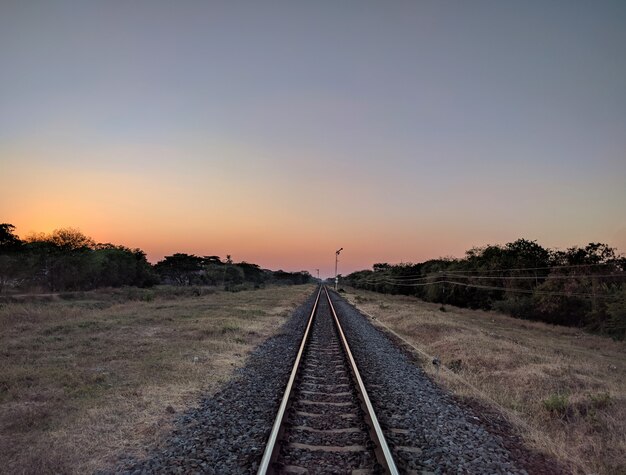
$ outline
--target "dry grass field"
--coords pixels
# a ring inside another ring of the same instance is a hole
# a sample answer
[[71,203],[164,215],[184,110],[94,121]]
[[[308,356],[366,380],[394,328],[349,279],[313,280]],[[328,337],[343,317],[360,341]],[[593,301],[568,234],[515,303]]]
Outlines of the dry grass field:
[[[460,397],[479,401],[482,405],[499,409],[525,440],[528,446],[555,456],[574,472],[583,473],[626,474],[626,343],[584,333],[580,330],[515,319],[498,313],[470,310],[447,306],[441,312],[440,305],[423,302],[411,297],[386,295],[349,288],[346,296],[355,305],[419,350],[424,367],[431,377]],[[438,372],[424,354],[439,357],[444,367]]]
[[16,296],[0,302],[0,473],[86,473],[113,463],[120,453],[144,454],[146,449],[162,441],[177,413],[197,401],[200,394],[215,392],[244,361],[248,352],[256,345],[277,332],[292,310],[311,294],[313,286],[307,285],[231,293],[201,289],[158,288],[149,290],[127,289],[41,296]]

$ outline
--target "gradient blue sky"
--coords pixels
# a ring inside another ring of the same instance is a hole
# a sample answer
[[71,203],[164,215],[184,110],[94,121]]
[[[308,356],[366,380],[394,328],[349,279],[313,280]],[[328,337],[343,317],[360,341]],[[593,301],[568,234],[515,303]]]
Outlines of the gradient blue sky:
[[343,272],[368,267],[375,262],[417,261],[438,256],[459,256],[470,247],[527,237],[552,248],[601,241],[626,250],[626,1],[398,1],[394,2],[6,1],[0,2],[0,221],[15,223],[19,235],[73,225],[97,239],[144,248],[152,260],[176,251],[224,255],[274,268],[332,271],[335,248],[343,246]]

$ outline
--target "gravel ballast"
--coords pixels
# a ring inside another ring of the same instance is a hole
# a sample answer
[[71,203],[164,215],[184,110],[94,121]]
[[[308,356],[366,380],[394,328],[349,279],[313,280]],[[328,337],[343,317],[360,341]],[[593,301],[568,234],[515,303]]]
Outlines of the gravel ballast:
[[[520,463],[520,453],[512,454],[500,435],[491,432],[483,422],[430,380],[414,361],[387,336],[375,327],[357,310],[337,294],[331,293],[332,300],[388,442],[401,473],[483,473],[526,474],[529,464]],[[277,335],[269,339],[252,352],[245,365],[225,387],[213,396],[202,399],[199,406],[189,410],[178,418],[175,429],[163,447],[144,460],[124,461],[108,472],[131,474],[162,473],[252,474],[256,472],[291,370],[317,291],[296,310]],[[530,473],[545,473],[531,468]]]
[[399,468],[403,473],[409,471],[443,473],[483,473],[526,474],[526,470],[517,466],[508,450],[504,447],[501,439],[485,430],[476,418],[465,411],[446,393],[429,380],[423,371],[411,361],[387,336],[377,329],[357,310],[336,294],[331,292],[332,300],[382,427]]
[[278,334],[257,347],[248,358],[244,367],[240,368],[232,379],[215,395],[202,399],[198,407],[189,410],[178,418],[175,429],[164,447],[145,460],[123,463],[109,472],[130,474],[163,473],[251,474],[256,472],[293,364],[317,291],[295,310],[290,318],[281,328]]
[[325,292],[322,292],[291,396],[291,402],[283,424],[283,433],[278,442],[280,448],[273,468],[280,473],[317,473],[321,474],[350,473],[365,473],[372,475],[384,473],[377,460],[374,443],[371,439],[366,419],[352,375],[351,368],[341,343]]

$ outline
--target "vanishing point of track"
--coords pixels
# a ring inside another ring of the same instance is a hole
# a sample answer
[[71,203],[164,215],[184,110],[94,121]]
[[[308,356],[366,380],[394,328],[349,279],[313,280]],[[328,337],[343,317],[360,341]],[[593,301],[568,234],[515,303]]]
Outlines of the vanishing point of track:
[[311,473],[398,474],[397,469],[336,313],[327,289],[320,287],[264,453],[257,474],[285,473],[298,474]]

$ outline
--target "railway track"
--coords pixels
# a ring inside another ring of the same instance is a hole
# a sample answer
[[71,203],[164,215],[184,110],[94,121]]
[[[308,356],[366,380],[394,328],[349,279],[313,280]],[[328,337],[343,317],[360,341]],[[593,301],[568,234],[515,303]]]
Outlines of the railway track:
[[[185,413],[167,445],[144,460],[121,464],[115,471],[127,474],[144,473],[280,473],[303,474],[352,473],[357,475],[401,472],[408,475],[421,475],[425,473],[498,473],[528,475],[527,463],[533,467],[532,473],[568,473],[552,463],[544,470],[545,461],[526,451],[518,440],[503,439],[501,426],[494,435],[473,412],[468,412],[428,379],[414,362],[342,298],[321,288],[286,322],[281,332],[254,351],[240,374],[215,395],[203,399],[201,405]],[[288,385],[276,416],[276,392],[288,377]],[[292,360],[295,347],[299,348],[295,364]],[[269,440],[267,428],[273,424]],[[515,453],[504,444],[508,440]],[[371,410],[372,402],[378,414]]]
[[344,334],[327,289],[320,287],[283,397],[258,471],[259,475],[280,473],[293,474],[319,473],[388,474],[398,474],[397,469]]

